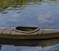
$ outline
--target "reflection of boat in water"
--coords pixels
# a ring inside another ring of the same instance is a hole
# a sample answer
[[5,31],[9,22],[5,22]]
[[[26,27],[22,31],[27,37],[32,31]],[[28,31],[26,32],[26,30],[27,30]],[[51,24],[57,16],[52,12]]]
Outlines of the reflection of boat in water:
[[[0,38],[0,44],[3,45],[8,45],[21,46],[40,46],[44,47],[45,46],[49,46],[54,45],[59,43],[59,38],[49,39],[41,39],[43,40],[39,39],[28,39],[30,40],[26,39],[12,39]],[[54,42],[55,42],[55,43],[54,44]]]
[[59,37],[59,29],[51,29],[45,28],[33,27],[23,27],[20,26],[16,27],[0,27],[0,38],[5,38],[18,39],[42,39],[51,38],[55,38]]
[[0,51],[2,46],[0,43]]
[[[36,40],[28,39],[30,40],[26,39],[8,39],[4,38],[6,39],[0,38],[0,44],[3,45],[9,45],[20,46],[40,46],[40,44],[38,43],[42,40]],[[39,45],[38,45],[38,44],[39,44]]]

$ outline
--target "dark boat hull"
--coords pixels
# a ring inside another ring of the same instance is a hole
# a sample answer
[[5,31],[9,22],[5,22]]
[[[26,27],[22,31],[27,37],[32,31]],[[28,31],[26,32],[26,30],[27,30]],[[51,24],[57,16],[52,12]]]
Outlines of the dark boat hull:
[[41,34],[29,35],[20,35],[14,34],[16,35],[6,34],[0,34],[0,38],[4,38],[17,39],[44,39],[51,38],[55,38],[59,37],[59,33],[55,33],[51,34]]

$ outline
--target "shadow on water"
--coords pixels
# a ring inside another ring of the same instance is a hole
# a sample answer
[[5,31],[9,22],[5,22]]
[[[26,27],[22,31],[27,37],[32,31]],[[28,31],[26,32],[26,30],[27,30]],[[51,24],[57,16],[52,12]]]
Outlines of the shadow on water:
[[[59,42],[59,38],[54,38],[56,39],[48,39],[38,40],[40,39],[35,40],[31,39],[33,40],[29,40],[25,39],[27,40],[14,39],[0,39],[0,50],[2,50],[3,48],[3,45],[9,45],[20,46],[20,48],[19,50],[22,49],[24,50],[24,48],[26,49],[27,48],[30,47],[28,48],[32,47],[30,48],[38,46],[39,46],[37,50],[36,48],[36,51],[42,51],[42,50],[46,51],[47,49],[47,51],[52,50],[56,50],[57,49],[58,51],[59,44],[58,46]],[[9,46],[4,46],[7,48]],[[40,46],[41,47],[44,47],[42,48],[39,48]],[[22,47],[21,49],[21,46],[23,46],[25,47]],[[29,46],[27,47],[26,47],[25,46]],[[31,49],[27,49],[29,50]],[[56,44],[57,44],[57,45],[56,46]],[[14,48],[13,47],[13,49],[14,49]],[[17,48],[16,49],[18,50]],[[32,50],[33,50],[34,49],[32,49]],[[1,48],[2,48],[2,49],[1,49]]]
[[0,39],[0,44],[5,44],[17,46],[37,46],[40,40],[34,40],[28,39],[30,40],[26,39],[22,40],[24,39],[20,40],[22,39]]
[[42,47],[55,45],[58,44],[59,44],[59,38],[54,38],[56,39],[0,39],[0,44],[3,45],[8,45],[21,46],[42,46]]
[[[35,40],[31,39],[23,39],[25,40],[21,39],[23,40],[19,39],[2,39],[1,37],[0,42],[0,51],[3,46],[1,45],[9,45],[20,46],[24,46],[33,47],[40,46],[38,47],[43,47],[42,49],[46,49],[47,48],[43,48],[45,47],[50,48],[48,47],[53,48],[53,46],[53,45],[59,44],[59,38],[49,39],[33,39]],[[50,47],[51,45],[52,47]],[[56,46],[54,46],[54,47],[55,47]],[[50,50],[50,49],[49,48],[49,50]]]

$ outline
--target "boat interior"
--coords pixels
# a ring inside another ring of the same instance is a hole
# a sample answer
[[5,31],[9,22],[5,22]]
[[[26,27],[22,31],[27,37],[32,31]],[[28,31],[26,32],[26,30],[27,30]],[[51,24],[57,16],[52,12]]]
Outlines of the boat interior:
[[14,29],[21,31],[28,32],[32,32],[40,30],[38,28],[40,27],[24,27],[18,26]]

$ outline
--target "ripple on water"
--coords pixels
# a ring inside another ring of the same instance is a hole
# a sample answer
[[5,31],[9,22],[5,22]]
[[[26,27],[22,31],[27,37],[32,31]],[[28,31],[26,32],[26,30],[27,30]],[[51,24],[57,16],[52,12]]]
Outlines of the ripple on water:
[[59,51],[59,44],[56,45],[47,47],[44,47],[39,50],[36,51]]

